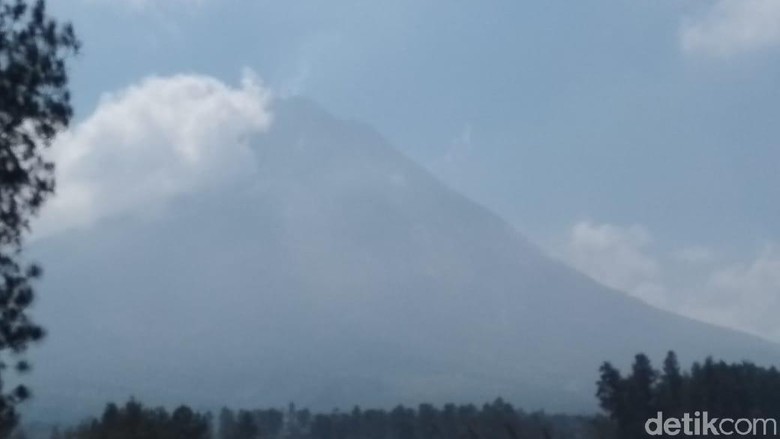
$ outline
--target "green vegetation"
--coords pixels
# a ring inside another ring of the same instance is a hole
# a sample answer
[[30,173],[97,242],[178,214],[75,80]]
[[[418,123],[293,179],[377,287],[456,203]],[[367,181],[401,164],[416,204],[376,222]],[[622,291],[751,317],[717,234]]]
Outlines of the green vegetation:
[[[86,420],[74,428],[52,430],[42,437],[54,439],[382,439],[630,439],[646,437],[643,424],[660,411],[667,417],[679,417],[683,414],[706,410],[711,416],[737,418],[774,418],[780,411],[780,373],[774,367],[763,368],[747,362],[732,364],[707,358],[703,363],[694,363],[688,371],[681,371],[675,353],[669,352],[660,370],[655,370],[647,356],[640,354],[635,357],[630,373],[624,376],[608,362],[600,368],[596,395],[605,413],[586,416],[528,413],[500,399],[482,406],[449,404],[439,407],[424,403],[416,408],[399,406],[390,410],[354,408],[344,412],[315,413],[291,405],[285,409],[234,410],[223,407],[216,415],[182,406],[170,412],[164,408],[148,408],[133,399],[121,407],[109,403],[99,418]],[[30,437],[20,430],[17,437]]]

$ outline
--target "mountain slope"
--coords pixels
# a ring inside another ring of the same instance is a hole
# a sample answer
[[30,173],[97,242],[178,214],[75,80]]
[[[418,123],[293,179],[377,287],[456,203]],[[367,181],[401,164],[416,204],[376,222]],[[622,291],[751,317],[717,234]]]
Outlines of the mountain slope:
[[222,188],[178,199],[163,212],[147,218],[126,217],[106,221],[89,230],[69,232],[37,243],[33,254],[48,268],[36,314],[52,332],[46,344],[36,352],[32,383],[38,397],[29,409],[37,417],[63,417],[93,412],[106,401],[134,396],[151,403],[189,403],[200,407],[281,405],[291,401],[318,409],[364,405],[456,401],[478,402],[501,395],[525,407],[581,411],[595,408],[593,383],[601,360],[626,360],[639,350],[657,356],[673,348],[685,359],[699,359],[706,355],[767,363],[780,361],[779,347],[758,339],[663,312],[606,287],[550,259],[494,214],[448,189],[387,144],[378,134],[362,124],[336,119],[306,100],[289,100],[275,105],[276,122],[269,133],[252,140],[258,162],[257,178],[251,184]]

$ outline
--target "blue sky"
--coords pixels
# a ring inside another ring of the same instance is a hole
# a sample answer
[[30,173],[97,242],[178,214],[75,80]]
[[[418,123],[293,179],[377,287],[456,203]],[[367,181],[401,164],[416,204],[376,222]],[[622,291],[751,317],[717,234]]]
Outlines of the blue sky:
[[[76,129],[94,119],[107,93],[115,93],[117,106],[132,100],[135,109],[143,106],[146,78],[190,74],[207,81],[233,105],[242,101],[241,72],[250,68],[273,96],[302,95],[313,98],[334,114],[371,124],[396,146],[452,186],[498,212],[546,250],[605,283],[673,311],[780,340],[780,269],[778,188],[780,184],[780,86],[780,0],[598,0],[492,1],[397,0],[392,2],[341,1],[173,0],[60,0],[51,4],[59,15],[73,20],[85,44],[72,78],[78,114]],[[123,100],[120,90],[140,86],[136,99]],[[265,120],[256,108],[246,126]],[[144,160],[167,160],[152,154]]]

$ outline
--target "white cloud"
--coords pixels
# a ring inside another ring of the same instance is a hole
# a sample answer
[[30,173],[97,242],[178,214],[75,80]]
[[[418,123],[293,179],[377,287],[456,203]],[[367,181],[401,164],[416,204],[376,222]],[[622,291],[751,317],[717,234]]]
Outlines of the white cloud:
[[738,263],[717,269],[709,276],[700,305],[695,310],[699,317],[761,335],[780,341],[780,324],[777,317],[780,312],[780,253],[770,248],[765,250],[749,263]]
[[653,239],[649,231],[641,225],[622,226],[584,221],[573,225],[563,247],[556,252],[565,262],[603,284],[625,292],[658,307],[693,318],[751,333],[780,342],[780,278],[780,253],[770,246],[743,262],[723,262],[721,256],[711,249],[703,246],[688,246],[668,251],[661,251],[653,247]]
[[94,112],[83,121],[57,138],[51,150],[57,168],[58,192],[47,205],[34,228],[37,237],[74,227],[87,226],[103,218],[119,214],[148,211],[171,197],[240,179],[255,172],[254,158],[246,143],[247,137],[267,129],[271,120],[269,109],[270,95],[251,72],[247,71],[239,87],[232,87],[210,77],[197,75],[179,75],[167,77],[150,77],[117,93],[105,95]]
[[717,0],[712,7],[699,17],[689,19],[683,24],[680,36],[683,49],[690,52],[698,52],[716,56],[728,56],[743,52],[780,45],[780,0]]
[[639,225],[624,227],[607,224],[594,224],[586,220],[573,226],[562,257],[575,268],[592,277],[603,284],[632,294],[654,304],[658,304],[665,295],[665,289],[658,281],[660,274],[660,268],[658,262],[648,254],[648,249],[652,242],[651,234],[643,227]]

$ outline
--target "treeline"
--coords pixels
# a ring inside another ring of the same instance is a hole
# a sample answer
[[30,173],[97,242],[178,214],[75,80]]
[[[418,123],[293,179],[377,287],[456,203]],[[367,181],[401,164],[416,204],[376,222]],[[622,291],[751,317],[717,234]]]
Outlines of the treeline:
[[300,439],[481,439],[572,439],[590,437],[597,425],[592,418],[538,413],[526,413],[499,399],[494,402],[481,406],[448,404],[439,408],[425,403],[414,409],[400,406],[391,410],[363,409],[357,407],[350,411],[315,414],[305,409],[298,409],[292,405],[286,409],[240,410],[222,409],[215,417],[208,413],[198,413],[187,407],[180,407],[170,413],[164,408],[147,409],[134,400],[121,407],[109,404],[100,418],[85,422],[76,428],[66,431],[55,430],[48,436],[52,439]]
[[157,439],[204,439],[211,438],[211,415],[207,413],[199,413],[186,406],[178,407],[170,413],[165,408],[146,408],[141,403],[131,399],[122,408],[112,403],[108,404],[100,418],[86,421],[74,429],[63,432],[56,428],[50,434],[50,439],[138,439],[142,438]]
[[285,413],[275,410],[241,411],[236,413],[223,409],[219,417],[218,439],[280,438],[291,439],[421,439],[448,438],[523,439],[579,438],[591,427],[589,418],[538,413],[526,413],[497,398],[494,402],[480,406],[447,404],[439,408],[429,404],[423,404],[416,408],[398,407],[388,411],[375,409],[363,410],[358,407],[348,412],[336,412],[324,414],[312,414],[307,410],[296,410],[293,405]]
[[780,413],[780,372],[773,367],[763,368],[747,362],[729,363],[709,359],[692,365],[689,370],[681,370],[675,354],[669,351],[660,369],[655,369],[647,355],[637,354],[629,372],[624,374],[609,363],[602,364],[595,394],[606,415],[576,416],[523,412],[500,399],[481,406],[448,404],[441,407],[425,404],[412,408],[400,406],[390,410],[356,408],[346,412],[314,413],[291,405],[287,409],[239,410],[223,409],[217,413],[197,412],[184,405],[170,412],[163,408],[148,408],[133,399],[122,406],[109,403],[101,416],[64,431],[55,430],[43,437],[47,439],[392,439],[632,439],[647,437],[644,425],[660,411],[665,418],[681,418],[686,414],[707,411],[712,418],[773,418]]
[[688,371],[681,371],[675,352],[668,352],[660,370],[655,369],[646,355],[640,354],[635,357],[630,373],[624,376],[608,362],[600,367],[600,378],[597,384],[597,394],[600,404],[614,424],[618,435],[621,439],[646,438],[645,427],[647,420],[662,411],[664,418],[679,418],[688,413],[691,417],[697,412],[708,412],[709,418],[762,418],[775,419],[780,413],[780,373],[775,367],[763,368],[748,362],[728,363],[707,358],[703,363],[695,362]]

